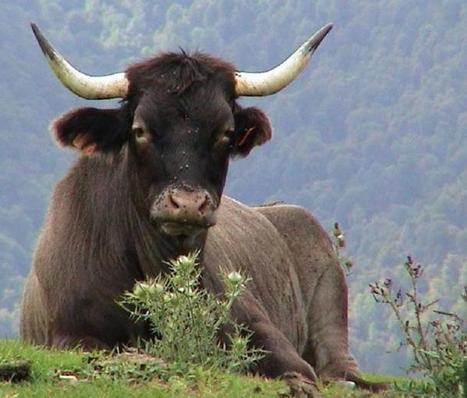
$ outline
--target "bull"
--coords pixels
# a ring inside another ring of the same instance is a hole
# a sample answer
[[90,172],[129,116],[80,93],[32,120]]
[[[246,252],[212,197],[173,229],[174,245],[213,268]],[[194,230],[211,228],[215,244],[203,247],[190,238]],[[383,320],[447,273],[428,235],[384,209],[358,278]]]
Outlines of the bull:
[[46,39],[35,24],[31,24],[34,34],[52,70],[65,87],[85,99],[122,98],[117,109],[80,108],[69,111],[52,123],[51,130],[59,144],[77,149],[81,153],[74,165],[55,187],[34,255],[32,268],[25,284],[20,323],[20,337],[27,342],[57,348],[109,349],[117,346],[134,344],[138,338],[150,338],[148,327],[133,322],[116,301],[138,281],[167,272],[167,260],[199,250],[203,287],[214,292],[223,291],[219,270],[241,270],[252,279],[247,292],[233,306],[232,317],[253,331],[251,345],[268,351],[256,370],[265,376],[276,377],[289,372],[297,372],[313,382],[317,375],[323,379],[352,380],[363,386],[369,386],[360,378],[358,367],[348,349],[347,300],[346,281],[326,232],[309,212],[300,207],[286,204],[251,207],[222,195],[230,158],[244,157],[271,138],[271,127],[267,116],[257,107],[242,108],[236,100],[242,96],[265,96],[278,92],[297,77],[332,26],[327,24],[313,35],[280,65],[266,72],[254,73],[237,71],[230,63],[202,53],[164,53],[132,65],[125,72],[102,76],[89,76],[75,69]]

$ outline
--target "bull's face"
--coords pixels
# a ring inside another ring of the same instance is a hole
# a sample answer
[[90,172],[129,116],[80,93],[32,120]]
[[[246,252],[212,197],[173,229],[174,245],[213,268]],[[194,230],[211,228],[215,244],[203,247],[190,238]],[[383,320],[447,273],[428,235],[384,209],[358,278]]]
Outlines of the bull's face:
[[[241,109],[235,102],[233,96],[233,75],[214,74],[201,81],[184,82],[177,79],[171,81],[152,83],[158,88],[154,90],[134,90],[139,93],[136,107],[133,114],[129,137],[130,147],[134,152],[138,170],[138,175],[145,192],[146,202],[150,218],[165,234],[179,236],[195,235],[215,224],[215,214],[218,207],[224,186],[230,157],[234,155],[246,155],[253,146],[266,142],[271,137],[271,128],[268,120],[262,112],[255,108]],[[176,87],[189,85],[183,90],[177,90]],[[174,69],[178,74],[183,68]],[[196,59],[189,58],[192,64]],[[203,63],[196,68],[202,68]]]
[[67,113],[52,125],[59,143],[80,149],[86,156],[99,156],[105,152],[118,159],[125,153],[129,168],[128,176],[134,187],[135,202],[147,215],[162,233],[176,237],[197,235],[215,223],[215,212],[218,207],[224,186],[230,155],[247,155],[253,147],[267,141],[272,134],[266,115],[256,108],[241,109],[234,100],[240,96],[262,96],[276,93],[295,79],[302,70],[322,40],[331,29],[331,24],[321,28],[279,66],[266,72],[256,73],[238,72],[229,64],[207,55],[166,54],[132,66],[124,73],[95,77],[86,75],[73,68],[51,45],[33,23],[33,31],[52,69],[65,86],[76,94],[88,99],[124,98],[121,109],[101,110],[93,108],[82,108]]
[[[82,151],[84,156],[121,156],[123,149],[132,172],[127,176],[132,180],[134,201],[140,209],[162,233],[179,238],[192,238],[200,235],[215,223],[215,214],[220,202],[230,157],[247,155],[254,146],[264,143],[271,137],[270,123],[262,111],[256,108],[241,108],[235,101],[233,70],[229,65],[203,55],[191,57],[181,54],[170,58],[166,55],[151,62],[151,73],[147,73],[148,63],[133,66],[127,72],[131,83],[128,96],[120,109],[110,110],[101,110],[93,108],[82,108],[66,113],[52,125],[57,138],[63,145],[70,145]],[[153,79],[153,75],[160,76],[170,65],[169,74],[176,78]],[[200,76],[189,74],[194,67]]]

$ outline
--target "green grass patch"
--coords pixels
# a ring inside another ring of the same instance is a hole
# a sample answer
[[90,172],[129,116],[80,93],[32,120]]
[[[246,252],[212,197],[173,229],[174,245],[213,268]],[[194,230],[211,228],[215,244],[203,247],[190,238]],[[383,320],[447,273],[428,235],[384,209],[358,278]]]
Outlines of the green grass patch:
[[200,368],[195,368],[183,375],[172,374],[166,364],[157,366],[158,360],[153,361],[153,367],[145,365],[148,361],[133,360],[120,356],[111,356],[100,353],[89,354],[76,350],[62,351],[45,349],[23,344],[15,340],[1,340],[0,345],[0,364],[21,359],[29,361],[31,365],[31,374],[27,380],[19,383],[0,382],[0,398],[45,397],[81,397],[85,398],[96,397],[221,397],[273,397],[287,394],[288,389],[283,382],[267,380],[257,377],[251,377],[227,374]]
[[[81,397],[85,398],[96,397],[211,397],[233,398],[256,397],[291,397],[289,387],[281,380],[268,380],[258,377],[234,375],[200,367],[195,367],[185,374],[177,374],[176,368],[163,363],[158,359],[139,354],[135,356],[122,354],[112,355],[97,352],[89,354],[78,350],[58,351],[31,346],[15,340],[0,340],[0,364],[20,360],[28,360],[31,365],[30,378],[20,383],[0,382],[0,398]],[[409,397],[396,391],[391,391],[380,394],[370,394],[366,391],[335,385],[321,387],[322,398]],[[380,382],[405,381],[408,379],[377,375],[364,374],[365,380]]]

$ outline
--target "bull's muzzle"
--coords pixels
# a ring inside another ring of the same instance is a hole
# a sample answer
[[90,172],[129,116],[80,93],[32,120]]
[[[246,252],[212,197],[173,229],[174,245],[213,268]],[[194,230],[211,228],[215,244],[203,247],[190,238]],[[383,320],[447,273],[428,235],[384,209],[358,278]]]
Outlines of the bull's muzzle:
[[180,188],[172,188],[163,192],[155,202],[151,210],[151,217],[154,222],[159,225],[164,233],[175,236],[182,235],[188,236],[196,234],[214,225],[215,223],[215,213],[216,207],[210,194],[204,190],[191,190]]

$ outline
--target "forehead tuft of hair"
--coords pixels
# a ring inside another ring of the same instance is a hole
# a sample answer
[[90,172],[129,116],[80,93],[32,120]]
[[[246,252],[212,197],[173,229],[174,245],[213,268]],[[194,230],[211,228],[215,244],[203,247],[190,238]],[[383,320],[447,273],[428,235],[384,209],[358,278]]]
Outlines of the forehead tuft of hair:
[[234,77],[235,69],[232,64],[223,60],[201,52],[197,52],[189,54],[182,50],[178,53],[163,53],[149,59],[134,64],[128,67],[126,71],[126,75],[130,83],[128,97],[133,97],[149,87],[155,87],[171,94],[181,95],[196,83],[202,83],[208,80],[213,79],[222,84],[226,84],[226,88],[233,91],[235,83]]

